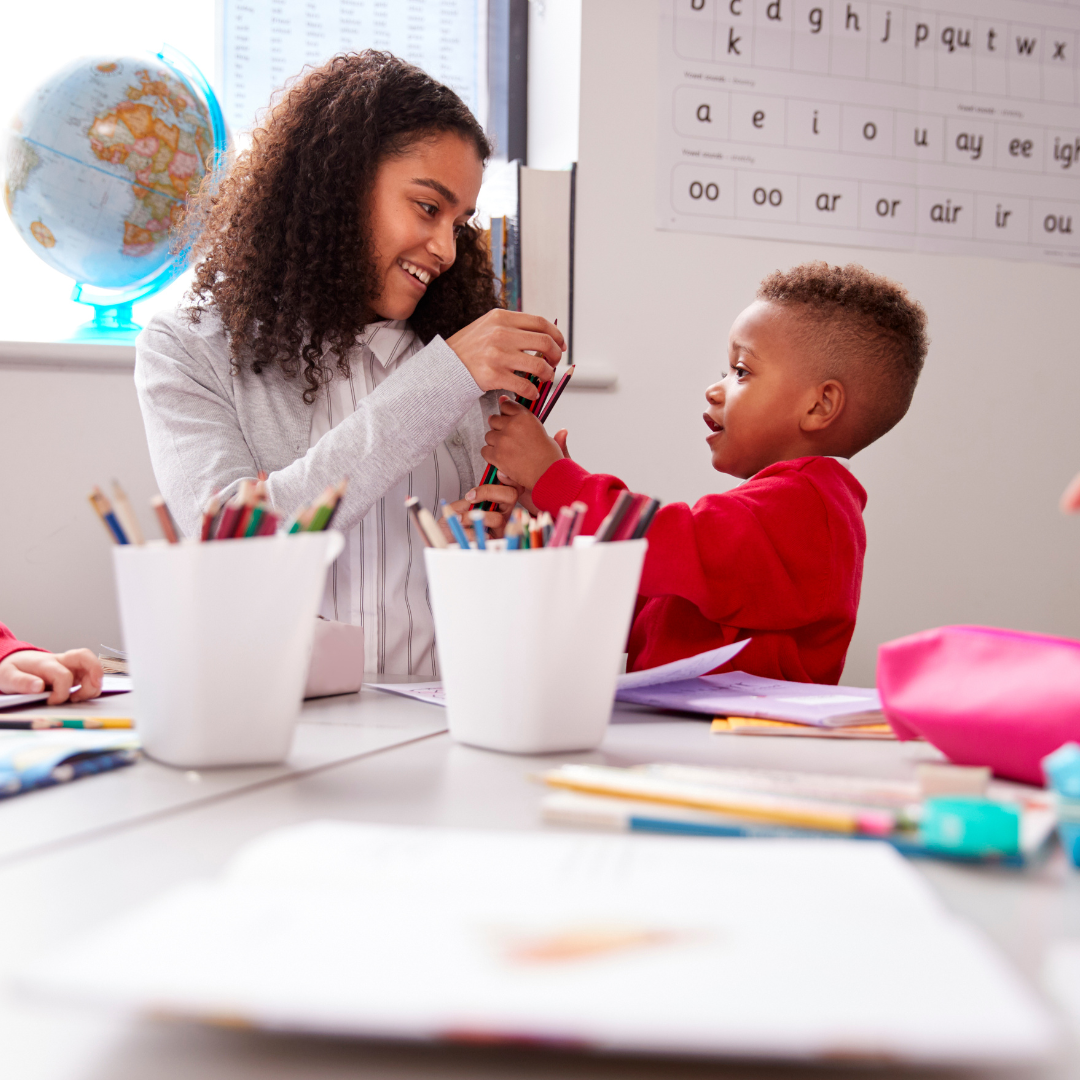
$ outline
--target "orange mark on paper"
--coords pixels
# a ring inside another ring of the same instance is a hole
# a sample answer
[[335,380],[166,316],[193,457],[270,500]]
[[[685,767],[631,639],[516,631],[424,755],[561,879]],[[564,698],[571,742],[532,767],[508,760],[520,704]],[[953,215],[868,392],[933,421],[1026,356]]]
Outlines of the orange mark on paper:
[[673,942],[686,935],[679,932],[633,928],[584,927],[517,939],[506,944],[505,955],[512,961],[524,964],[543,964],[579,960]]

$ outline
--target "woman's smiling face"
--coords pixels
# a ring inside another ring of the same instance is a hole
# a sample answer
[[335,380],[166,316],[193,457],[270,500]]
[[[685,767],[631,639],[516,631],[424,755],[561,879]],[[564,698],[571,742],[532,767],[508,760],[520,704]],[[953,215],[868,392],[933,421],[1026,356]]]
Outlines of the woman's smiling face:
[[369,221],[379,282],[379,293],[370,301],[373,312],[382,319],[408,320],[432,281],[451,267],[456,257],[456,233],[473,215],[483,175],[483,164],[473,143],[456,134],[444,133],[426,137],[408,147],[404,153],[387,158],[378,167],[371,195]]

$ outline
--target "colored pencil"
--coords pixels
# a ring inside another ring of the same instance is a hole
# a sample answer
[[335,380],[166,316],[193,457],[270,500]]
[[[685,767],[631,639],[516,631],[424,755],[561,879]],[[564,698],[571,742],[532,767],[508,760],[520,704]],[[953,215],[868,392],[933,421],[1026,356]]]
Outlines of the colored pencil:
[[627,511],[612,538],[613,541],[627,540],[631,538],[643,510],[649,501],[649,496],[633,495],[633,502]]
[[707,810],[755,820],[849,834],[861,832],[881,836],[889,835],[897,825],[897,815],[892,811],[714,786],[673,781],[635,770],[606,766],[564,765],[539,777],[547,785],[581,792]]
[[444,519],[447,523],[455,539],[460,547],[465,550],[471,550],[470,545],[459,515],[454,512],[444,500],[441,502]]
[[425,507],[421,506],[418,512],[418,516],[425,533],[431,541],[433,546],[437,548],[446,548],[451,546],[443,533],[433,513]]
[[646,534],[656,512],[661,504],[659,500],[655,499],[650,499],[641,513],[636,526],[631,535],[630,539],[640,539]]
[[568,542],[569,532],[574,519],[574,512],[568,505],[560,508],[551,539],[550,546],[557,547],[565,546]]
[[128,717],[34,717],[19,719],[0,719],[0,730],[51,730],[67,728],[72,729],[130,729],[134,727],[134,721]]
[[611,510],[597,531],[596,542],[610,542],[614,537],[623,519],[633,504],[634,496],[625,489],[620,492]]
[[469,512],[469,518],[472,524],[478,550],[486,550],[487,544],[487,533],[484,521],[485,513],[481,510],[473,510]]
[[280,520],[279,516],[269,511],[265,511],[261,524],[256,535],[261,536],[271,536],[276,534]]
[[200,541],[207,541],[211,539],[213,529],[214,521],[221,509],[221,501],[216,492],[207,503],[204,509],[202,518],[200,536]]
[[252,508],[249,520],[246,528],[243,533],[243,537],[250,537],[257,536],[266,513],[260,504]]
[[348,479],[347,477],[338,483],[335,500],[329,516],[323,527],[324,531],[330,527],[341,505],[348,486]]
[[234,537],[241,514],[246,502],[248,488],[252,485],[250,480],[242,480],[237,491],[226,503],[222,510],[214,535],[214,540],[222,540]]
[[537,399],[531,403],[530,412],[538,416],[543,409],[544,403],[551,391],[553,384],[553,380],[548,380],[543,385]]
[[546,422],[559,398],[564,391],[575,371],[576,365],[570,365],[542,410],[537,417],[541,423]]
[[113,510],[110,502],[96,485],[88,497],[91,505],[109,532],[115,543],[125,545],[129,543],[128,539],[121,526]]
[[580,534],[583,527],[588,510],[587,506],[584,502],[576,501],[571,504],[571,509],[574,513],[574,517],[570,527],[569,535],[566,542],[568,546],[572,546],[575,539]]
[[175,523],[165,501],[159,493],[151,498],[150,503],[158,519],[164,538],[171,544],[179,544],[179,538]]
[[241,484],[240,491],[242,495],[240,513],[233,530],[232,536],[238,538],[245,536],[254,511],[260,500],[258,481],[243,480]]
[[544,547],[551,546],[552,538],[554,534],[554,522],[550,513],[544,510],[538,519],[542,534]]
[[137,517],[126,494],[118,481],[114,479],[112,483],[115,512],[131,544],[142,545],[145,541]]

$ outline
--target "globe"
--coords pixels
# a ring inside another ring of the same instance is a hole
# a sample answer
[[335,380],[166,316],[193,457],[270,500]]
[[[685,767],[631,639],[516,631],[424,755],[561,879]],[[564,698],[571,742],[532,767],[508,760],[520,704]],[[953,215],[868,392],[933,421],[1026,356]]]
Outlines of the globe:
[[187,197],[198,189],[207,171],[227,149],[227,134],[221,110],[204,76],[180,54],[163,50],[154,58],[96,57],[73,61],[40,86],[17,113],[8,132],[4,173],[4,201],[13,225],[30,249],[50,266],[76,280],[72,299],[93,305],[96,317],[77,336],[130,338],[138,328],[131,318],[131,304],[163,288],[184,270],[191,250],[173,242],[175,228]]

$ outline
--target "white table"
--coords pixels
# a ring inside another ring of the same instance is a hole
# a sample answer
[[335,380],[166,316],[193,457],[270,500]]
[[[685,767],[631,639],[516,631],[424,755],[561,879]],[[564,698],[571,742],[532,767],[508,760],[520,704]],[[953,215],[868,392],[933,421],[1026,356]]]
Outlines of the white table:
[[[571,760],[629,764],[660,760],[784,768],[887,777],[909,777],[915,760],[937,755],[926,745],[711,735],[707,724],[620,709],[602,747],[593,753],[536,758],[507,756],[454,745],[445,734],[421,734],[442,723],[442,713],[429,705],[367,691],[356,697],[307,707],[304,719],[319,713],[357,731],[412,731],[411,742],[353,753],[248,782],[223,773],[206,782],[224,785],[217,795],[162,802],[156,811],[116,815],[122,786],[168,787],[175,781],[150,763],[0,804],[0,835],[7,834],[8,810],[59,818],[51,803],[81,791],[86,813],[106,805],[105,827],[69,830],[62,840],[27,846],[0,865],[0,977],[62,934],[77,934],[192,877],[216,875],[242,845],[271,828],[328,817],[360,821],[505,829],[539,829],[541,790],[529,776],[552,761]],[[209,1028],[192,1024],[120,1017],[86,1008],[20,1000],[8,990],[0,999],[0,1041],[7,1074],[24,1080],[168,1080],[197,1076],[204,1080],[371,1077],[417,1080],[481,1078],[693,1078],[719,1075],[764,1078],[801,1075],[800,1069],[607,1059],[512,1050],[378,1045]],[[1059,853],[1042,867],[1021,872],[923,861],[918,866],[950,907],[983,929],[1038,990],[1045,952],[1057,940],[1080,937],[1080,877],[1067,870]],[[1066,1042],[1060,1062],[1025,1075],[1041,1080],[1080,1075],[1080,1051]],[[1001,1076],[987,1071],[963,1076]]]
[[[81,840],[133,823],[156,820],[178,810],[219,801],[446,730],[445,718],[439,709],[418,710],[405,698],[378,699],[376,709],[359,708],[359,694],[306,701],[287,762],[282,765],[197,771],[173,769],[148,760],[108,774],[109,782],[88,784],[84,781],[29,794],[0,803],[0,866],[29,854]],[[138,691],[70,706],[36,709],[5,715],[13,717],[80,715],[137,716]]]

